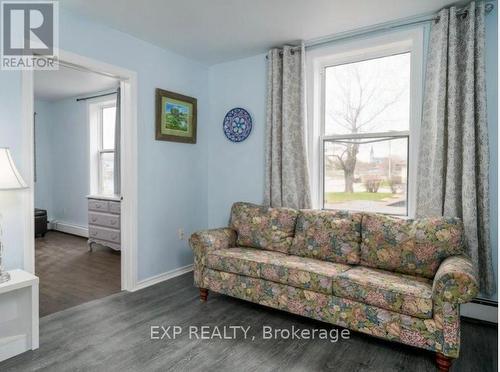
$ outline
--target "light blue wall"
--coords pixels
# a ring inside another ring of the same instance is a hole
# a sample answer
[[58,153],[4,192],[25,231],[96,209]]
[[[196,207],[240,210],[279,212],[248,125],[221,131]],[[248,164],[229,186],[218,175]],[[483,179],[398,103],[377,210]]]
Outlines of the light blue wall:
[[[208,67],[120,32],[60,10],[60,47],[64,50],[136,71],[138,75],[138,115],[139,225],[138,276],[140,280],[192,263],[192,254],[186,240],[178,240],[177,229],[184,228],[187,237],[191,232],[207,227],[207,168],[208,98]],[[156,86],[198,98],[198,141],[196,145],[154,141],[155,90]],[[0,145],[13,147],[15,157],[19,159],[22,146],[20,73],[0,71]],[[22,225],[23,213],[10,202],[0,202],[0,209],[5,213],[5,241],[8,245],[6,260],[8,268],[22,267],[23,257]]]
[[[37,128],[36,132],[37,154],[37,181],[35,185],[35,207],[47,209],[49,218],[61,222],[85,227],[88,222],[86,197],[89,193],[89,132],[87,118],[87,107],[85,101],[77,102],[74,97],[53,102],[35,101],[35,110],[37,114]],[[43,172],[48,169],[47,175]]]
[[[266,62],[265,55],[258,55],[245,59],[216,65],[210,68],[209,76],[210,98],[210,123],[208,161],[208,208],[209,227],[227,226],[230,207],[234,201],[248,201],[262,204],[264,177],[264,143],[266,88]],[[248,139],[240,143],[232,143],[225,136],[222,130],[222,121],[228,110],[235,107],[243,107],[251,114],[253,121],[253,129]]]
[[[63,49],[136,71],[138,75],[138,114],[139,224],[138,276],[140,280],[192,263],[192,253],[186,241],[179,240],[177,234],[178,228],[184,228],[187,237],[192,232],[207,226],[207,167],[208,81],[208,70],[205,66],[122,33],[96,23],[92,23],[63,11],[61,15],[60,45]],[[198,101],[198,141],[196,145],[158,141],[154,140],[155,106],[155,91],[157,87],[196,97]]]
[[49,102],[35,100],[34,105],[36,114],[35,125],[35,142],[36,146],[35,153],[36,165],[35,200],[35,208],[38,208],[47,210],[48,218],[50,220],[54,219],[54,208],[52,186],[53,173],[52,158],[52,142],[51,137],[53,117],[52,112],[52,104]]
[[[234,201],[245,200],[260,203],[263,195],[266,62],[263,55],[217,65],[210,68],[117,31],[61,11],[60,45],[63,49],[133,70],[138,72],[139,212],[139,280],[191,263],[192,255],[185,241],[179,241],[176,228],[183,227],[187,236],[193,231],[210,226],[226,225],[230,206]],[[154,141],[154,90],[157,86],[198,98],[198,143],[193,145]],[[22,145],[20,73],[0,71],[0,146],[10,146],[21,171],[26,169],[20,151]],[[487,18],[487,53],[488,91],[492,162],[491,178],[493,243],[495,260],[497,256],[496,217],[497,185],[496,181],[497,127],[496,115],[497,111],[496,79],[497,52],[496,41],[496,20],[490,14]],[[6,262],[8,268],[22,267],[22,216],[17,207],[22,193],[0,193],[0,210],[4,215],[4,241],[7,245]],[[241,144],[232,144],[223,136],[221,124],[226,111],[235,106],[241,106],[249,110],[254,119],[254,129],[249,139]]]
[[[233,202],[241,200],[261,202],[263,195],[264,153],[265,98],[266,70],[265,55],[252,57],[216,65],[210,68],[210,103],[211,109],[210,124],[211,130],[209,148],[209,174],[208,178],[209,202],[208,208],[209,224],[212,227],[227,225],[230,207]],[[486,56],[488,107],[488,116],[490,132],[491,156],[490,184],[491,196],[491,236],[496,275],[498,267],[497,263],[498,255],[498,213],[497,204],[498,200],[497,165],[498,152],[497,107],[497,70],[498,66],[497,31],[497,8],[487,16],[486,32],[487,42]],[[226,140],[221,130],[223,117],[228,109],[236,106],[247,107],[253,116],[257,133],[253,133],[247,141],[235,145]],[[428,26],[425,30],[424,50],[427,50],[429,33]]]
[[[498,70],[498,7],[496,3],[494,9],[490,14],[486,16],[486,73],[487,89],[488,119],[490,146],[490,196],[491,242],[496,283],[498,280],[498,161]],[[491,297],[496,300],[498,299],[498,294]]]

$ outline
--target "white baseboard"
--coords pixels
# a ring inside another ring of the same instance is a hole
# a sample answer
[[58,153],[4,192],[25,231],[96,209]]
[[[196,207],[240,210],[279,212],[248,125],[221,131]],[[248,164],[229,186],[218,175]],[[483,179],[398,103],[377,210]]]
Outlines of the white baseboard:
[[86,226],[76,225],[54,220],[49,223],[48,227],[49,229],[83,237],[88,238],[88,227]]
[[486,305],[478,303],[468,303],[460,306],[460,312],[461,316],[489,322],[494,323],[498,323],[498,307],[496,306]]
[[138,282],[135,287],[132,291],[136,291],[159,283],[167,280],[181,275],[189,272],[193,270],[193,264],[192,264],[182,267],[160,274],[151,277]]

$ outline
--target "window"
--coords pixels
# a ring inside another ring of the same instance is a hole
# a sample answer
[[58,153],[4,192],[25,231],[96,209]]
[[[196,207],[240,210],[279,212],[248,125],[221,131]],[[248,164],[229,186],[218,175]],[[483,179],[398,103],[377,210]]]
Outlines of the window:
[[100,136],[99,159],[99,172],[98,176],[99,194],[106,195],[110,195],[114,194],[114,174],[115,134],[115,126],[116,106],[102,106],[100,110],[100,116],[101,116],[99,132]]
[[416,145],[416,128],[419,118],[419,110],[414,109],[420,105],[421,72],[417,69],[421,55],[420,49],[415,47],[416,39],[407,35],[398,41],[380,38],[378,43],[345,45],[341,52],[330,50],[322,54],[317,52],[312,64],[315,76],[312,80],[316,87],[312,88],[314,100],[313,121],[319,128],[310,132],[316,135],[317,146],[312,146],[313,163],[320,169],[312,175],[320,179],[312,184],[317,186],[318,208],[374,212],[396,215],[413,216]]
[[91,168],[91,193],[102,195],[114,195],[114,167],[115,145],[115,129],[116,105],[114,101],[105,101],[107,102],[90,103],[89,107],[90,119],[90,140]]

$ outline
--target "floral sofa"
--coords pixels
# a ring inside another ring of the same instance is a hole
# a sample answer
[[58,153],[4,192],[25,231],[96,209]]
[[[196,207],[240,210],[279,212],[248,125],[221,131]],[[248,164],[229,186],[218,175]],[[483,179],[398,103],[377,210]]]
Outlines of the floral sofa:
[[458,357],[460,344],[460,327],[459,304],[470,301],[478,292],[477,278],[470,260],[464,255],[463,228],[460,220],[453,218],[433,218],[414,220],[397,219],[385,215],[340,211],[298,210],[283,208],[270,208],[239,202],[232,206],[230,227],[197,232],[190,237],[190,244],[194,252],[194,278],[202,300],[206,300],[209,290],[316,319],[382,338],[433,351],[440,369],[447,370],[451,364],[451,360]]

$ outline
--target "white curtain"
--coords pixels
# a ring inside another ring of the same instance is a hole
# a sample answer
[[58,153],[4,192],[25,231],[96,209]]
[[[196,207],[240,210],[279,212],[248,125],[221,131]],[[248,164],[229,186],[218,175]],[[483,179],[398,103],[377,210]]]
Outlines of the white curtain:
[[446,216],[462,218],[464,224],[467,248],[479,274],[481,291],[485,294],[492,294],[495,290],[490,242],[489,201],[489,156],[486,108],[485,57],[485,7],[484,2],[476,3],[472,2],[461,15],[455,6],[439,12],[439,21],[432,25],[427,63],[426,80],[419,157],[417,205],[417,215],[422,216]]
[[114,195],[121,195],[121,141],[120,143],[121,135],[121,91],[120,86],[117,90],[116,99],[116,108],[115,131],[115,142],[114,165]]
[[265,159],[266,163],[264,204],[274,207],[310,208],[311,204],[308,167],[306,149],[306,140],[305,79],[305,60],[304,47],[299,48],[286,46],[282,49],[272,49],[268,54],[267,110]]

